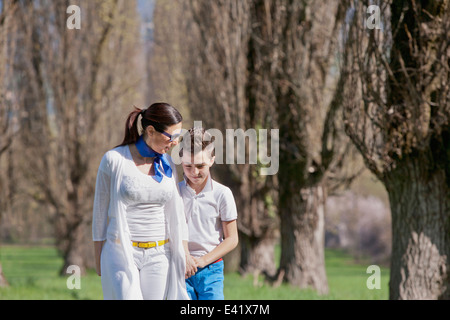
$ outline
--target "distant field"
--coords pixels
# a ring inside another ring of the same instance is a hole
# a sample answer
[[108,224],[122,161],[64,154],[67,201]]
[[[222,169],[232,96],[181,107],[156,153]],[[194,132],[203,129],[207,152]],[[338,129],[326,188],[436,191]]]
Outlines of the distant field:
[[[81,278],[81,289],[68,289],[66,284],[67,278],[58,276],[58,271],[62,264],[62,260],[58,255],[56,250],[52,247],[2,246],[0,250],[0,260],[2,264],[4,273],[10,285],[8,288],[0,288],[0,299],[58,300],[77,299],[87,299],[91,300],[102,299],[102,293],[100,279],[91,269],[86,276]],[[232,300],[280,300],[343,299],[347,300],[354,299],[364,300],[369,299],[388,299],[388,292],[389,270],[381,267],[381,289],[369,290],[365,284],[370,274],[365,273],[368,265],[360,265],[353,263],[351,257],[341,252],[332,250],[326,250],[326,267],[330,291],[328,295],[320,296],[310,290],[303,290],[287,285],[282,285],[276,289],[264,283],[261,278],[258,287],[253,286],[253,276],[242,277],[237,273],[226,273],[225,278],[225,298]]]

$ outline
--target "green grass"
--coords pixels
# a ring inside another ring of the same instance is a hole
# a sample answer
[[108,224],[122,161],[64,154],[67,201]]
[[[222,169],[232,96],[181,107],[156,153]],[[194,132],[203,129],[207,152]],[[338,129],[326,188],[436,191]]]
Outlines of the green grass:
[[[102,299],[102,293],[100,279],[91,269],[86,276],[81,278],[81,290],[69,290],[66,283],[68,278],[58,276],[59,269],[62,264],[62,260],[53,247],[39,247],[5,246],[0,248],[0,260],[2,264],[4,273],[10,285],[6,288],[0,288],[0,299],[60,300],[77,299]],[[353,263],[351,257],[341,252],[333,250],[326,250],[326,267],[330,291],[328,295],[319,296],[312,290],[303,290],[284,284],[274,289],[260,278],[258,286],[253,286],[253,276],[242,277],[236,273],[229,273],[225,275],[225,287],[224,292],[226,299],[245,300],[260,300],[265,299],[269,300],[338,299],[388,299],[388,283],[389,273],[386,268],[381,268],[381,289],[369,290],[366,286],[366,282],[370,274],[365,273],[368,265],[360,265]]]
[[368,277],[372,275],[366,273],[368,265],[360,265],[354,263],[352,257],[340,251],[334,250],[325,250],[326,270],[329,287],[329,293],[326,295],[318,295],[314,290],[302,290],[284,283],[279,288],[274,288],[263,282],[262,277],[259,282],[260,286],[257,287],[253,286],[253,276],[248,276],[244,279],[236,273],[225,275],[225,298],[241,300],[266,299],[270,300],[274,299],[279,300],[378,300],[388,299],[389,293],[388,289],[389,273],[388,269],[381,267],[381,289],[377,289],[369,290],[366,284]]
[[93,271],[89,271],[87,275],[81,279],[81,290],[69,290],[67,287],[67,277],[59,277],[59,271],[62,265],[62,260],[54,247],[34,247],[8,246],[0,248],[0,261],[2,264],[4,274],[10,286],[6,288],[0,288],[0,299],[14,299],[44,300],[48,299],[55,300],[80,299],[101,299],[102,293],[100,279]]

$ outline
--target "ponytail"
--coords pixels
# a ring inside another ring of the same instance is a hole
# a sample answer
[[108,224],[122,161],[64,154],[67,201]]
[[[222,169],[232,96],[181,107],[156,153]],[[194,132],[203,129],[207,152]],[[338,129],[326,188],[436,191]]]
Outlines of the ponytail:
[[144,110],[134,106],[135,110],[130,113],[127,119],[125,127],[125,136],[120,146],[136,143],[139,139],[138,120],[140,114],[142,117],[141,125],[144,130],[148,125],[152,125],[155,129],[164,130],[169,126],[177,124],[183,120],[181,114],[172,105],[162,102],[152,104],[149,108]]
[[119,146],[123,146],[125,145],[132,144],[138,141],[139,136],[138,125],[138,120],[137,122],[138,117],[142,111],[143,110],[136,107],[135,108],[134,106],[135,110],[131,112],[127,118],[125,126],[125,134],[124,138],[122,142]]

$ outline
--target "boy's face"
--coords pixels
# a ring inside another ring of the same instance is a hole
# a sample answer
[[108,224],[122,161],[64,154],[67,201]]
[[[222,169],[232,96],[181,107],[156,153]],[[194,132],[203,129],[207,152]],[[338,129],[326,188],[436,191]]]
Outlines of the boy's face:
[[209,174],[209,170],[214,162],[215,157],[211,157],[206,150],[204,150],[194,155],[188,152],[183,152],[183,155],[181,159],[184,172],[185,175],[192,185],[201,185],[208,178]]

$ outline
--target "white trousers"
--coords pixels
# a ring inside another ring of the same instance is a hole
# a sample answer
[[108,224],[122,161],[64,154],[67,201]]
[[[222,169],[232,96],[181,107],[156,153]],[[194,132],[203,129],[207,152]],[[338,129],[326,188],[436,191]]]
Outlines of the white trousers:
[[144,300],[161,300],[165,299],[168,279],[168,275],[170,256],[170,248],[167,244],[165,245],[146,249],[142,248],[133,247],[133,255],[135,264],[139,272],[141,292]]
[[[132,249],[135,270],[125,270],[126,266],[125,259],[121,246],[112,244],[107,240],[102,250],[101,265],[103,295],[105,300],[143,299],[150,300],[165,299],[167,287],[170,256],[170,245],[166,244],[162,246],[146,249],[134,247]],[[134,275],[135,279],[139,278],[139,283],[131,282],[127,275]]]

